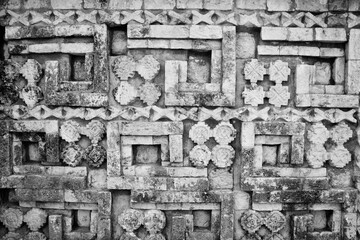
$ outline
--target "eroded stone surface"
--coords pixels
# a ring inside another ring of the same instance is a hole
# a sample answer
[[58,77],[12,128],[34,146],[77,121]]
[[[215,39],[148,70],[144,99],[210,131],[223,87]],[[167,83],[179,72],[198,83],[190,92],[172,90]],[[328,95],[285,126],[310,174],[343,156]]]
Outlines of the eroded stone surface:
[[242,239],[270,240],[335,239],[356,240],[359,234],[358,201],[360,155],[358,118],[360,53],[358,48],[360,19],[358,0],[324,0],[320,1],[300,0],[225,0],[147,0],[125,1],[77,0],[73,1],[7,0],[0,4],[0,24],[3,28],[4,40],[1,44],[0,85],[0,239],[160,239]]

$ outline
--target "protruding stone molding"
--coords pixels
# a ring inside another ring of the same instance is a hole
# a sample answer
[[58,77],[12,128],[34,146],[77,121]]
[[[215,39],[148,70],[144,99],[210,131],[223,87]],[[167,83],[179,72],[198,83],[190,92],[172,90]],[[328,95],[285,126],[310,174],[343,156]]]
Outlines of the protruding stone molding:
[[249,211],[244,212],[239,220],[241,225],[244,230],[251,234],[255,233],[260,229],[262,225],[264,225],[273,233],[279,232],[279,231],[285,227],[286,223],[286,219],[284,215],[280,212],[278,211],[266,212],[262,213],[257,211],[251,210],[247,210]]
[[[351,154],[348,149],[346,149],[344,145],[353,135],[353,131],[345,122],[342,122],[328,130],[322,123],[316,123],[311,125],[308,129],[307,134],[307,138],[309,142],[309,146],[306,152],[306,157],[310,166],[313,168],[318,168],[322,167],[325,162],[329,159],[329,163],[332,167],[341,168],[345,167],[351,160]],[[330,139],[332,143],[325,147],[326,143]]]
[[[344,27],[353,28],[359,26],[360,22],[360,16],[356,13],[323,13],[299,12],[295,13],[287,12],[274,12],[258,11],[251,14],[237,11],[207,10],[203,11],[195,10],[163,10],[162,12],[149,10],[144,10],[137,10],[111,11],[98,10],[88,11],[76,10],[78,11],[70,10],[61,11],[56,10],[41,12],[43,11],[23,11],[3,10],[0,14],[0,18],[2,18],[1,25],[8,26],[16,25],[21,26],[28,26],[36,24],[40,22],[51,25],[55,25],[63,23],[74,23],[99,24],[104,23],[115,26],[118,25],[124,25],[128,23],[139,23],[171,25],[176,25],[181,23],[197,25],[198,24],[217,25],[221,24],[228,25],[252,27],[274,26],[289,27],[318,27],[322,28],[333,27]],[[50,18],[51,14],[55,15],[55,18]]]
[[[75,121],[71,120],[65,121],[62,125],[60,129],[60,135],[68,144],[62,149],[61,156],[62,160],[67,164],[74,167],[80,164],[84,158],[90,166],[96,168],[100,167],[106,158],[106,151],[104,147],[99,144],[103,137],[106,131],[106,128],[104,123],[98,120],[94,120],[90,121],[86,126],[82,126]],[[85,135],[90,139],[91,143],[86,149],[84,149],[74,142],[80,141],[81,135]]]
[[[160,70],[160,63],[151,55],[146,55],[136,62],[132,56],[124,55],[119,56],[110,58],[110,64],[112,67],[112,72],[110,75],[110,82],[117,84],[112,91],[113,98],[121,105],[127,105],[133,102],[138,98],[148,105],[154,105],[159,99],[161,95],[161,89],[158,85],[154,83],[154,79],[158,74]],[[144,81],[141,85],[137,87],[130,83],[131,82],[127,80],[134,77],[135,71],[141,76]]]
[[168,119],[174,121],[192,120],[197,121],[204,121],[209,119],[213,119],[219,121],[227,121],[231,119],[237,119],[243,121],[252,121],[256,119],[266,121],[277,121],[279,120],[288,122],[292,121],[316,122],[320,122],[324,120],[334,123],[338,123],[344,120],[352,123],[356,123],[355,115],[358,111],[354,109],[346,111],[337,108],[331,109],[327,109],[315,108],[302,110],[289,107],[285,108],[267,107],[261,109],[249,106],[237,108],[227,108],[219,107],[215,109],[210,109],[203,107],[194,107],[190,108],[174,107],[161,108],[156,106],[140,107],[125,106],[116,108],[96,108],[98,109],[79,107],[81,108],[63,107],[50,108],[44,105],[39,105],[31,109],[23,105],[14,105],[10,106],[0,106],[0,119],[4,119],[8,117],[12,119],[21,120],[32,119],[43,120],[54,117],[64,120],[75,118],[87,120],[91,120],[95,118],[99,118],[103,120],[121,120],[134,121],[142,119],[146,119],[152,121],[157,121],[160,119]]
[[[194,166],[201,168],[206,167],[211,159],[214,164],[219,168],[225,168],[229,167],[233,164],[233,160],[235,156],[235,151],[232,146],[228,145],[236,138],[236,131],[232,124],[228,122],[222,121],[212,130],[206,123],[202,122],[198,122],[197,124],[193,125],[189,132],[189,137],[194,143],[198,144],[190,151],[189,156],[190,160]],[[209,148],[205,144],[212,136],[218,144],[212,148],[211,153]]]
[[0,173],[4,176],[11,175],[14,167],[29,164],[22,152],[25,148],[24,142],[33,142],[39,144],[39,152],[44,157],[40,159],[41,163],[48,165],[59,165],[59,125],[58,120],[50,120],[42,121],[32,120],[28,121],[18,120],[20,121],[12,120],[7,121],[0,121],[1,129],[0,134],[5,137],[1,139],[0,143],[3,147],[4,154],[0,157],[1,167]]
[[[160,210],[162,206],[170,206],[174,204],[179,204],[182,206],[178,209],[188,209],[188,205],[193,203],[200,204],[206,203],[203,209],[213,210],[211,222],[211,231],[220,237],[220,239],[233,239],[233,234],[235,222],[234,217],[235,213],[234,208],[235,204],[233,192],[225,190],[215,191],[204,191],[198,192],[186,190],[187,191],[167,191],[139,190],[131,191],[131,196],[130,203],[134,206],[137,204],[145,204],[150,207],[154,204],[159,205]],[[209,207],[209,205],[215,203],[216,208]],[[191,234],[192,230],[187,231]],[[148,199],[144,197],[148,195]],[[213,224],[214,221],[218,224]]]
[[[135,162],[136,151],[133,151],[133,145],[160,145],[161,152],[159,165],[162,166],[183,166],[183,136],[182,136],[184,127],[182,122],[135,122],[113,121],[108,123],[107,130],[107,168],[108,176],[125,176],[126,180],[129,176],[130,178],[135,174],[125,174],[124,169],[139,165]],[[122,189],[121,184],[116,181],[114,185],[108,178],[108,189]],[[127,184],[127,187],[131,187],[132,184]],[[124,188],[128,190],[132,188]]]
[[[245,79],[250,81],[251,86],[246,86],[242,94],[245,104],[249,104],[253,106],[257,106],[260,104],[264,104],[264,98],[269,98],[269,103],[277,107],[287,106],[290,98],[289,86],[282,86],[282,81],[287,82],[291,71],[287,63],[280,60],[276,60],[275,62],[271,62],[269,67],[265,70],[264,63],[258,61],[258,59],[253,59],[246,63],[244,70]],[[263,86],[257,85],[257,81],[263,81],[266,74],[269,74],[269,81],[275,82],[275,86],[271,86],[268,91],[264,91]]]

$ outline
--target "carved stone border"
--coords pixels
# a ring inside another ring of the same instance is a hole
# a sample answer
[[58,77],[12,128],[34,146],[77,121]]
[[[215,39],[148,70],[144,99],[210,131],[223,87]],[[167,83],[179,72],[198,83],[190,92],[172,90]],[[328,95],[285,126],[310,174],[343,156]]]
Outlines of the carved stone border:
[[[121,176],[123,172],[123,166],[132,166],[132,157],[131,146],[125,149],[123,144],[121,142],[122,136],[133,136],[136,138],[140,136],[151,136],[155,137],[164,136],[168,138],[169,158],[164,157],[162,165],[169,160],[167,165],[174,164],[178,164],[182,165],[183,159],[183,148],[182,146],[183,122],[127,122],[115,121],[113,122],[109,122],[107,126],[107,168],[108,176]],[[114,190],[114,186],[107,186]],[[146,142],[137,144],[150,144]],[[128,154],[124,154],[125,150]],[[126,156],[126,159],[123,157]]]
[[[310,190],[293,190],[271,191],[270,192],[264,191],[254,191],[252,194],[252,204],[258,206],[262,205],[266,207],[276,207],[277,210],[290,209],[296,206],[301,206],[301,210],[307,211],[308,210],[333,210],[337,217],[341,219],[332,220],[338,223],[342,222],[342,227],[338,224],[332,225],[332,232],[325,232],[326,236],[331,237],[339,235],[344,239],[355,239],[356,234],[357,216],[356,209],[357,193],[356,189],[349,188],[348,189]],[[298,229],[294,229],[295,233],[301,236],[308,234],[313,237],[319,236],[313,232],[312,224],[310,224]],[[303,216],[306,217],[308,216],[301,213],[299,217]],[[304,222],[300,218],[298,221]],[[291,219],[297,221],[296,218]],[[297,239],[295,235],[293,239]]]
[[[97,107],[108,106],[108,100],[109,77],[108,60],[108,32],[106,24],[98,24],[93,26],[81,25],[47,26],[15,27],[6,27],[5,39],[12,39],[35,38],[77,37],[76,36],[86,37],[93,36],[94,40],[93,47],[93,61],[94,75],[92,83],[91,91],[84,91],[84,93],[60,91],[62,82],[73,83],[67,79],[63,79],[64,77],[61,73],[60,65],[58,61],[47,61],[45,64],[45,103],[48,105],[53,105],[57,106],[61,105],[78,106]],[[72,88],[78,89],[81,83],[72,84]],[[57,49],[59,47],[51,44],[46,44],[48,47]],[[63,47],[60,45],[60,52]],[[90,49],[85,51],[87,52],[92,50]],[[66,46],[63,51],[66,51]]]
[[224,190],[224,191],[195,192],[193,191],[156,191],[140,190],[136,190],[131,192],[131,198],[130,203],[133,205],[138,203],[142,203],[149,206],[153,204],[166,206],[172,207],[170,206],[183,203],[183,207],[180,207],[176,210],[189,210],[186,204],[205,204],[202,209],[207,209],[205,205],[209,205],[209,210],[214,209],[213,203],[220,204],[220,239],[227,240],[233,240],[234,216],[234,197],[233,192]]
[[[241,162],[242,166],[241,185],[242,190],[258,191],[263,190],[301,189],[307,186],[311,186],[315,189],[328,189],[328,179],[326,175],[326,169],[315,169],[300,167],[303,163],[304,155],[304,145],[305,123],[297,122],[243,122],[241,130]],[[262,167],[262,157],[256,144],[255,137],[256,135],[275,136],[290,136],[290,140],[289,145],[290,149],[289,158],[292,162],[288,163],[296,166],[297,174],[293,171],[291,167],[286,168],[280,167]],[[303,179],[301,172],[312,175],[313,178]]]
[[0,172],[4,175],[11,175],[13,166],[21,165],[23,164],[22,153],[22,146],[21,142],[17,141],[13,141],[12,133],[18,132],[19,133],[45,133],[46,149],[46,160],[49,164],[49,165],[53,164],[57,165],[60,161],[59,156],[59,125],[57,120],[53,120],[39,121],[34,120],[32,121],[0,121],[0,141],[1,147],[0,151],[2,152],[0,162],[2,163]]
[[[235,27],[227,26],[189,26],[189,35],[187,35],[185,28],[184,38],[197,39],[222,39],[222,51],[216,50],[212,50],[211,79],[211,83],[199,84],[195,84],[187,83],[187,61],[166,61],[165,66],[165,105],[170,106],[235,106],[236,72],[235,52],[236,40],[236,31]],[[218,81],[212,81],[217,80],[216,76],[222,74],[222,78],[219,83]],[[216,63],[220,62],[221,59],[223,65],[219,69]],[[218,56],[221,51],[223,57]]]

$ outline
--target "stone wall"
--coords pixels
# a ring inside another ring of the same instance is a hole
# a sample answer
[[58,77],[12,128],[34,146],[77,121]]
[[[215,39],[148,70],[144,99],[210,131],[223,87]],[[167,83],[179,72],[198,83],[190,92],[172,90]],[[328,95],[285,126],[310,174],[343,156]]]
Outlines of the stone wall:
[[360,1],[356,0],[3,0],[0,4],[1,41],[0,85],[0,239],[59,239],[233,240],[304,240],[308,239],[355,240],[360,233],[357,208],[360,156],[358,118],[360,83]]

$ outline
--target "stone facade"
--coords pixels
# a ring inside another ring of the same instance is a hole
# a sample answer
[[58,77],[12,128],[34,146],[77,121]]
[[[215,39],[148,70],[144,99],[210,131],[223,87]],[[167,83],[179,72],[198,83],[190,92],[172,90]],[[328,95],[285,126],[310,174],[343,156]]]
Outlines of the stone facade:
[[360,0],[16,0],[3,0],[0,4],[1,59],[0,64],[0,239],[70,240],[74,239],[169,240],[303,240],[307,239],[354,240],[360,238],[360,216],[358,210],[360,183],[359,99],[360,87]]

